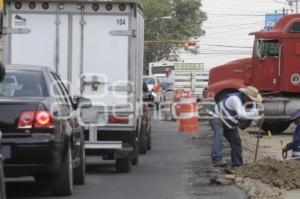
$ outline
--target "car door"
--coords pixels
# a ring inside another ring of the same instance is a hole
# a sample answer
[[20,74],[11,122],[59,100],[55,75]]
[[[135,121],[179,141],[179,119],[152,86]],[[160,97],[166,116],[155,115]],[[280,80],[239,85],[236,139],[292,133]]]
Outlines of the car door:
[[280,44],[278,40],[270,39],[259,39],[261,40],[256,40],[256,55],[254,60],[255,64],[255,72],[253,81],[253,85],[259,88],[263,91],[275,91],[279,89],[280,83],[279,79],[280,71],[278,71],[280,62],[280,48],[281,48]]
[[72,141],[73,147],[73,153],[74,157],[78,157],[80,153],[80,148],[83,140],[83,135],[81,127],[79,124],[78,120],[77,122],[76,112],[73,107],[73,102],[69,93],[64,84],[60,78],[56,73],[52,72],[53,77],[56,79],[58,85],[63,96],[62,98],[63,98],[65,104],[63,110],[64,108],[64,112],[63,114],[69,125],[72,129],[72,135],[73,143]]

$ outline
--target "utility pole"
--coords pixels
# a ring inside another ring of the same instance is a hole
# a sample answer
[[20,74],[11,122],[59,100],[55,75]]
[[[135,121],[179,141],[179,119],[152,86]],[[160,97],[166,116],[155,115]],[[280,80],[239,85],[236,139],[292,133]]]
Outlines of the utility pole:
[[291,6],[295,6],[295,10],[297,14],[299,11],[299,2],[300,0],[287,0],[288,4]]

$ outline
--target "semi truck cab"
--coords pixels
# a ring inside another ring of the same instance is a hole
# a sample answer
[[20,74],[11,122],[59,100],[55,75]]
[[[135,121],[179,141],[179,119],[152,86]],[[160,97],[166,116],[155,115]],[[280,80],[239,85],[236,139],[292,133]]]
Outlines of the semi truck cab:
[[217,100],[221,99],[225,94],[235,91],[240,88],[249,85],[255,86],[264,95],[264,108],[266,118],[263,127],[264,130],[271,130],[275,132],[281,132],[289,126],[288,118],[292,111],[300,107],[300,98],[298,94],[300,91],[300,69],[299,65],[300,61],[300,14],[288,15],[279,20],[275,27],[268,31],[262,31],[249,33],[255,37],[253,48],[253,53],[251,58],[237,60],[212,69],[209,75],[209,85],[203,94],[207,98],[211,98]]

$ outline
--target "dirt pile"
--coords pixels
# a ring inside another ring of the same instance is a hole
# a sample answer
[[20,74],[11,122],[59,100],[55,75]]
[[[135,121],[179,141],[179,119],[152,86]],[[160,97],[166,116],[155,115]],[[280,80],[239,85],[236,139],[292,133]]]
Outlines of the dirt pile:
[[254,163],[251,163],[239,169],[238,173],[237,171],[238,176],[255,179],[260,181],[263,183],[282,189],[290,190],[295,189],[300,189],[300,163],[294,160],[282,161],[272,159],[268,157],[268,158],[263,159]]

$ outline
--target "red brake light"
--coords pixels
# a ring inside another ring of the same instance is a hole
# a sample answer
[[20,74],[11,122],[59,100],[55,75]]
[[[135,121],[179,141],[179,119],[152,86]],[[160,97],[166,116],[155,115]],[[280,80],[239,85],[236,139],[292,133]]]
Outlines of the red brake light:
[[45,111],[38,111],[36,114],[34,127],[38,128],[41,127],[52,127],[53,125],[52,118],[49,112]]
[[105,7],[107,11],[111,11],[113,9],[113,5],[111,3],[107,3]]
[[119,5],[120,12],[121,11],[125,11],[126,9],[126,4],[122,3]]
[[22,2],[18,1],[15,3],[15,8],[19,10],[20,9],[22,8]]
[[31,9],[35,9],[36,5],[37,4],[33,1],[32,0],[29,4],[29,8]]
[[123,116],[111,115],[110,117],[109,115],[108,122],[108,123],[113,124],[128,124],[129,122],[128,116]]
[[24,129],[25,128],[53,128],[53,121],[52,117],[50,113],[46,111],[25,111],[20,114],[20,115],[18,123],[18,128]]
[[33,111],[24,111],[26,112],[22,112],[19,118],[18,124],[18,128],[32,128],[35,115],[35,112]]

